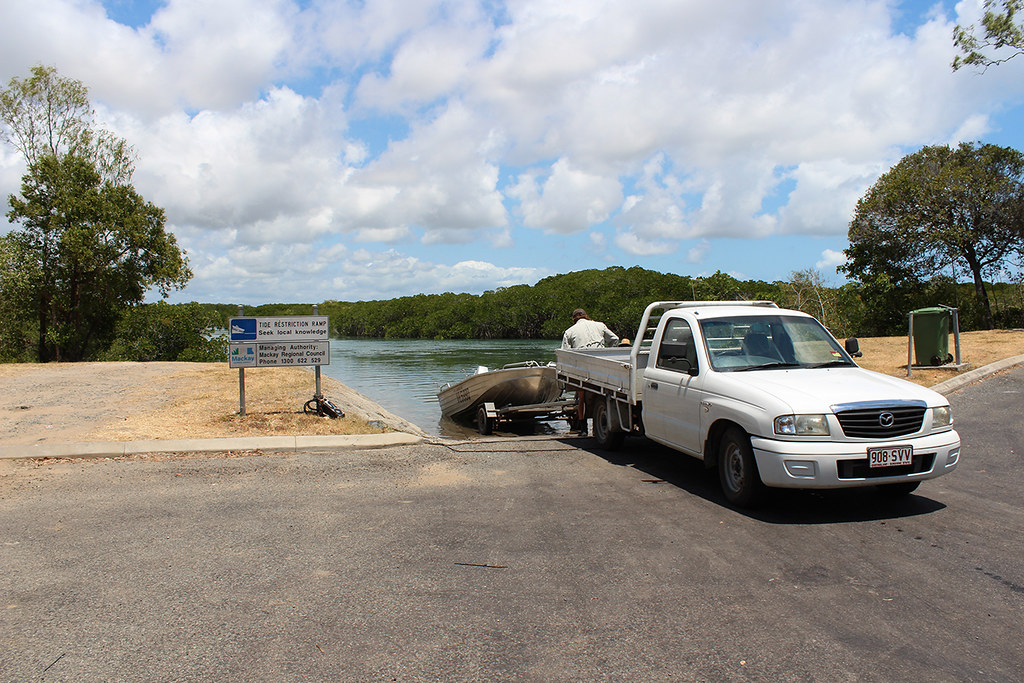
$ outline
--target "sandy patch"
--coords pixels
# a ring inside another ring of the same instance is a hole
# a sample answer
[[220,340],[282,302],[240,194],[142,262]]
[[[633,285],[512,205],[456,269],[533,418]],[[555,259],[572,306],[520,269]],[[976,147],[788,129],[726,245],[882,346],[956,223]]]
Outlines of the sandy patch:
[[210,438],[234,436],[360,434],[399,431],[421,433],[420,429],[331,378],[323,377],[321,383],[323,394],[344,410],[347,417],[335,420],[302,414],[302,406],[314,393],[315,383],[312,371],[300,368],[265,368],[245,373],[246,417],[239,416],[239,372],[218,364],[190,363],[116,363],[20,364],[0,365],[0,441],[6,445],[87,441],[117,441],[143,439]]
[[448,487],[468,483],[472,480],[464,471],[445,462],[437,462],[424,466],[421,470],[418,477],[409,484],[410,488],[437,487]]

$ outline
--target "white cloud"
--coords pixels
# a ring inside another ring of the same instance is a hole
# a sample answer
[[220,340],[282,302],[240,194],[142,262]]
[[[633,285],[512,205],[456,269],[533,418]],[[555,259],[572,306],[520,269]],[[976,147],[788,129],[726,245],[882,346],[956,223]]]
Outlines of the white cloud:
[[479,17],[474,17],[467,23],[430,26],[412,35],[399,45],[392,59],[387,77],[372,73],[362,78],[357,90],[358,106],[386,110],[422,102],[427,102],[461,88],[466,81],[472,67],[481,57],[488,45],[488,27],[481,23]]
[[711,249],[711,243],[707,240],[701,240],[697,245],[689,250],[687,256],[687,262],[694,264],[700,264],[704,262]]
[[779,210],[779,231],[788,234],[796,233],[822,235],[834,234],[845,235],[857,201],[867,190],[880,174],[899,159],[899,154],[893,153],[868,164],[851,164],[838,159],[803,163],[786,174],[795,182],[795,187],[789,195],[786,205]]
[[133,141],[141,156],[135,176],[136,185],[147,198],[164,207],[172,224],[188,224],[213,230],[236,229],[240,239],[261,242],[276,238],[288,241],[307,241],[325,232],[346,229],[332,218],[330,191],[349,172],[342,162],[341,141],[335,136],[335,127],[317,102],[286,89],[274,89],[265,98],[224,113],[206,110],[192,117],[182,113],[164,116],[150,125],[125,117],[114,121],[116,132]]
[[567,159],[560,159],[552,165],[550,175],[542,181],[534,174],[524,174],[520,176],[517,185],[509,191],[510,195],[519,200],[524,223],[528,227],[543,229],[550,232],[566,234],[580,231],[592,225],[605,221],[622,202],[621,187],[618,180],[575,168]]
[[[534,282],[551,273],[539,268],[508,268],[481,261],[462,261],[450,265],[428,262],[393,250],[385,252],[373,252],[361,251],[353,253],[338,263],[335,270],[340,273],[333,281],[333,287],[342,284],[339,294],[345,299],[386,299],[413,293],[480,292],[497,287]],[[408,291],[408,282],[414,282],[416,286],[413,292]]]
[[688,219],[686,203],[683,197],[686,185],[672,174],[665,171],[665,156],[660,154],[644,164],[642,175],[636,182],[636,192],[627,197],[615,221],[621,228],[615,244],[632,255],[661,254],[675,251],[677,242],[692,235],[693,231]]
[[822,252],[820,260],[815,264],[815,268],[819,270],[824,270],[834,272],[836,267],[846,262],[846,256],[843,252],[830,249],[827,249]]
[[[134,144],[140,153],[135,185],[146,198],[166,208],[168,221],[197,264],[196,298],[211,298],[225,282],[217,272],[254,272],[259,285],[304,296],[303,274],[271,259],[309,259],[349,292],[400,291],[409,287],[507,282],[543,271],[676,258],[717,270],[752,270],[755,255],[779,235],[812,235],[843,240],[855,201],[886,168],[922,145],[1017,134],[1001,115],[1024,96],[1024,59],[985,72],[950,71],[952,25],[978,17],[980,1],[941,2],[898,32],[892,28],[906,3],[879,1],[736,0],[730,4],[652,0],[524,0],[499,6],[470,0],[435,0],[295,3],[291,0],[168,0],[137,30],[112,22],[97,0],[1,1],[0,77],[25,76],[35,63],[51,64],[89,86],[101,121]],[[438,263],[440,245],[501,249],[524,269]],[[9,154],[0,157],[0,193],[16,192],[21,169]],[[771,279],[808,265],[782,261],[756,276]],[[745,248],[751,263],[734,264]],[[737,248],[714,248],[725,237]]]
[[26,77],[30,68],[38,64],[55,65],[63,76],[81,80],[89,87],[93,96],[110,96],[125,92],[117,85],[118,81],[140,85],[134,74],[136,70],[153,64],[158,51],[150,42],[131,29],[108,20],[102,5],[92,2],[72,2],[65,0],[36,0],[30,3],[5,0],[1,6],[4,20],[0,24],[0,79],[5,85],[11,77]]
[[200,109],[233,108],[236,103],[256,96],[265,86],[269,76],[277,75],[282,60],[293,42],[292,5],[284,0],[219,0],[213,3],[202,0],[173,0],[157,10],[148,26],[141,31],[150,38],[151,43],[160,47],[163,73],[177,75],[173,86],[189,107]]
[[405,227],[400,227],[396,228],[368,228],[360,230],[355,234],[355,242],[377,242],[394,244],[410,240],[413,236],[412,231]]
[[963,142],[970,142],[981,140],[985,135],[991,131],[990,117],[988,115],[979,114],[967,117],[961,124],[949,137],[948,144],[953,145],[957,145]]
[[490,161],[488,149],[481,150],[480,140],[488,140],[487,129],[477,129],[477,123],[460,103],[453,102],[434,118],[417,125],[408,139],[395,142],[376,159],[353,172],[337,190],[338,210],[347,215],[349,222],[359,227],[419,227],[426,232],[425,243],[461,242],[473,238],[478,230],[504,227],[507,223],[506,212],[498,188],[498,166]]
[[492,231],[488,237],[490,246],[495,249],[512,249],[516,244],[511,232],[508,228]]
[[627,253],[634,256],[648,256],[670,253],[676,250],[676,245],[672,243],[662,240],[653,240],[643,238],[634,233],[628,232],[616,234],[614,243],[618,248]]
[[[497,287],[534,282],[553,273],[540,267],[503,267],[484,261],[464,261],[448,264],[426,261],[397,250],[376,251],[350,248],[340,245],[325,247],[318,245],[266,245],[257,247],[237,246],[214,258],[204,255],[192,260],[195,287],[211,294],[203,300],[247,304],[272,301],[311,302],[331,299],[354,300],[384,299],[416,293],[480,292]],[[407,290],[410,282],[416,284],[414,293]]]
[[3,199],[4,211],[0,212],[0,234],[6,233],[9,225],[6,216],[8,207],[6,198],[20,189],[20,180],[25,172],[25,164],[21,156],[10,147],[0,144],[0,195]]

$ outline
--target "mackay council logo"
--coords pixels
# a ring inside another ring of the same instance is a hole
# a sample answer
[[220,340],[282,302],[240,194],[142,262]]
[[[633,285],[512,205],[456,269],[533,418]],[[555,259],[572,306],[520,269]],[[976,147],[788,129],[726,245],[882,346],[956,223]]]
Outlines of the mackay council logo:
[[257,363],[257,346],[254,344],[229,344],[229,367],[233,368],[240,367],[255,367]]

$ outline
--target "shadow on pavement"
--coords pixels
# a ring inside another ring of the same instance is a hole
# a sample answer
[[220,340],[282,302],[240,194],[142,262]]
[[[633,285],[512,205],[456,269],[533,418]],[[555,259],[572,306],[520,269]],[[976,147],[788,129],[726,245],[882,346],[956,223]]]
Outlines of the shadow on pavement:
[[566,438],[566,442],[588,451],[612,464],[634,468],[651,476],[650,483],[668,483],[691,494],[754,519],[771,524],[834,524],[897,519],[929,514],[946,508],[945,504],[922,495],[922,490],[927,491],[927,481],[914,494],[896,498],[887,496],[874,487],[828,490],[769,489],[765,500],[758,508],[750,510],[736,508],[726,501],[719,487],[717,471],[705,469],[702,462],[648,440],[628,439],[620,451],[601,450],[592,439]]

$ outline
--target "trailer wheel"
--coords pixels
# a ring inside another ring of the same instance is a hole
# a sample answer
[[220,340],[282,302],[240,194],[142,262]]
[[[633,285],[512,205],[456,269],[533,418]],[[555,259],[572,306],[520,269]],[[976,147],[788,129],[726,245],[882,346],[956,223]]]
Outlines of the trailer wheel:
[[719,444],[718,455],[718,464],[720,484],[726,499],[731,503],[739,507],[755,507],[764,495],[764,486],[759,474],[748,434],[734,426],[724,433]]
[[494,420],[488,417],[487,412],[485,407],[481,405],[478,409],[477,414],[477,426],[479,434],[485,436],[489,435],[493,432]]
[[600,447],[607,450],[617,450],[622,444],[625,434],[621,431],[612,427],[606,399],[600,398],[595,401],[593,413],[593,425],[594,435]]

